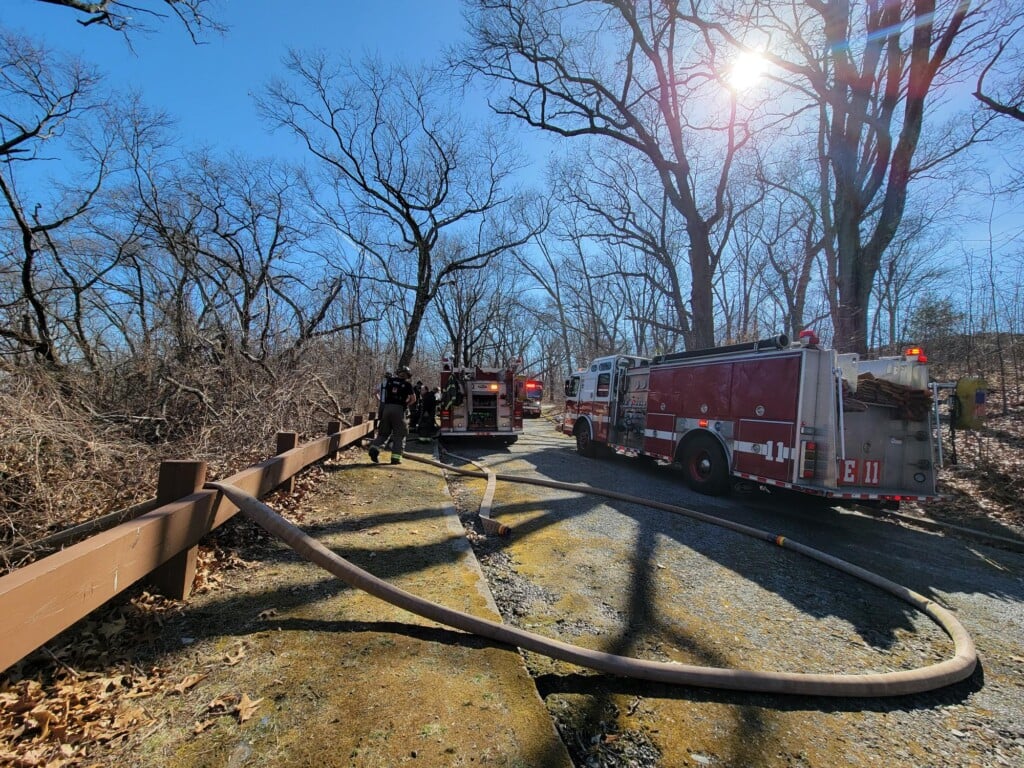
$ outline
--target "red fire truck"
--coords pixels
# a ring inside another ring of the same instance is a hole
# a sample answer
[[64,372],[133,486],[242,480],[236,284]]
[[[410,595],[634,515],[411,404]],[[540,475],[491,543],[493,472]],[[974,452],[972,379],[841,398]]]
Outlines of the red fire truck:
[[441,396],[439,405],[440,425],[439,436],[443,438],[454,437],[483,437],[502,438],[506,444],[514,443],[523,429],[523,416],[521,394],[522,378],[516,376],[515,367],[491,368],[476,366],[454,367],[447,361],[443,361],[440,377]]
[[626,455],[643,456],[681,466],[688,485],[709,495],[727,493],[734,480],[787,488],[820,496],[898,504],[899,500],[930,500],[936,497],[935,424],[925,356],[916,348],[901,356],[870,360],[820,347],[814,333],[806,330],[794,344],[785,335],[750,343],[662,355],[651,358],[623,355],[600,357],[565,381],[566,408],[562,431],[575,437],[578,452],[589,457],[603,449]]
[[524,418],[539,418],[542,412],[543,382],[536,379],[524,379],[522,383],[522,394],[521,392],[523,414]]

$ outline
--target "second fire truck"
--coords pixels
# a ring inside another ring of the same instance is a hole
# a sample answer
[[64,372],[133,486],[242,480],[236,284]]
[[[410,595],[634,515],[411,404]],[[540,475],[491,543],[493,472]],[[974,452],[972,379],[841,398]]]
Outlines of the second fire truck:
[[507,444],[515,443],[523,429],[523,415],[520,389],[523,379],[517,376],[515,367],[454,366],[443,360],[440,378],[441,396],[439,406],[440,425],[439,437],[479,437],[500,438]]
[[735,479],[823,496],[894,504],[904,500],[929,500],[937,498],[933,409],[925,356],[916,348],[900,356],[869,360],[821,347],[813,333],[806,330],[796,344],[783,335],[751,343],[662,355],[651,358],[623,355],[600,357],[565,381],[566,411],[562,431],[576,437],[577,451],[590,457],[605,449],[624,455],[645,456],[681,466],[687,483],[695,490],[712,495],[726,493]]

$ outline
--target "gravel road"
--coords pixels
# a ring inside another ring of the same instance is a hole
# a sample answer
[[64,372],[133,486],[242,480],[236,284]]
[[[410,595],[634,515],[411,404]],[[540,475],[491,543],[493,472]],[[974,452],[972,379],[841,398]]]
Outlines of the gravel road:
[[[479,461],[499,473],[531,475],[636,494],[771,531],[866,568],[922,594],[951,610],[969,631],[978,649],[980,668],[965,682],[928,693],[881,699],[824,698],[677,687],[613,678],[529,653],[523,655],[577,766],[1021,766],[1024,760],[1024,555],[961,537],[913,529],[847,510],[762,494],[709,499],[689,492],[672,469],[621,457],[586,459],[546,419],[528,422],[526,432],[514,446],[449,441],[452,454]],[[506,622],[579,645],[638,658],[744,669],[856,674],[918,668],[952,656],[952,643],[930,619],[889,594],[801,556],[712,525],[646,507],[534,486],[499,483],[491,515],[514,529],[509,539],[470,535]],[[481,501],[453,474],[449,484],[467,526]]]

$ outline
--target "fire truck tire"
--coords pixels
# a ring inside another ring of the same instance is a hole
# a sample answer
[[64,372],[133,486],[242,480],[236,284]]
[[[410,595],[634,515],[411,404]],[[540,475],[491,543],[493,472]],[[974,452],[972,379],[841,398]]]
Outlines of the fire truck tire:
[[577,452],[581,455],[588,458],[594,458],[597,454],[597,447],[593,439],[590,424],[585,421],[581,421],[576,426],[574,430]]
[[707,495],[723,495],[728,492],[730,485],[729,468],[725,454],[721,446],[714,437],[706,434],[696,434],[682,446],[682,467],[687,485],[695,491]]

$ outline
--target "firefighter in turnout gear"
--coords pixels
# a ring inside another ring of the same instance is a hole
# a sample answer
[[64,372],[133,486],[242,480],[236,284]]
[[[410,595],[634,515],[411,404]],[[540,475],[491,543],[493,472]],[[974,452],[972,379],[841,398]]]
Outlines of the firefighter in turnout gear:
[[411,382],[411,372],[408,366],[402,366],[384,382],[382,396],[382,406],[378,434],[368,448],[369,456],[374,463],[378,463],[380,450],[390,442],[391,450],[391,464],[400,464],[404,449],[408,428],[406,420],[406,409],[416,399]]

